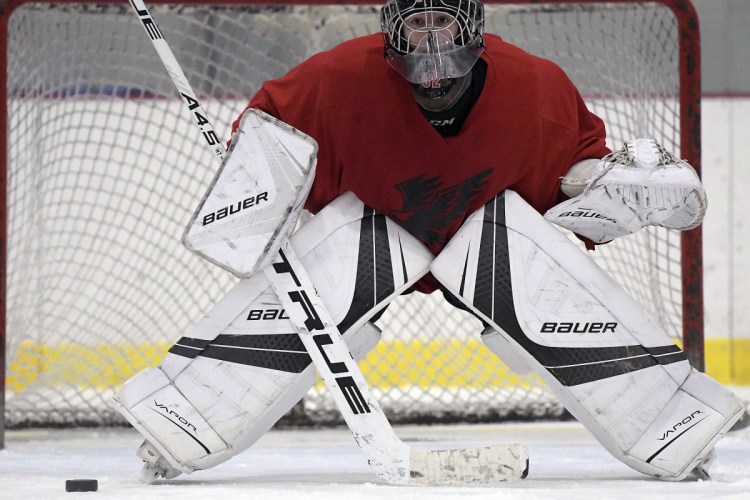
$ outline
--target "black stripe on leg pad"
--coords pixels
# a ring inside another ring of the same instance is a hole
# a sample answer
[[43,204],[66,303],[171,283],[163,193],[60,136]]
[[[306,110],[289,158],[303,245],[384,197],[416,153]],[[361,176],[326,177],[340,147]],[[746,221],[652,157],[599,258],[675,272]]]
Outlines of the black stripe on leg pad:
[[254,366],[292,373],[300,373],[310,364],[311,360],[297,333],[287,334],[247,335],[220,335],[203,349],[192,348],[181,345],[182,340],[170,348],[169,353],[193,359],[199,356],[243,365]]
[[300,373],[311,363],[311,359],[307,353],[253,349],[218,346],[211,345],[201,353],[201,357],[210,358],[245,365],[253,366],[275,370],[292,373]]
[[354,291],[350,307],[344,318],[337,326],[343,335],[351,326],[382,301],[394,293],[395,289],[390,244],[388,237],[386,217],[365,206],[360,225],[360,231],[357,266]]
[[[478,311],[490,319],[531,355],[564,385],[571,386],[611,377],[661,364],[681,361],[684,356],[675,345],[647,349],[641,345],[601,347],[550,347],[535,343],[527,337],[520,325],[514,306],[508,242],[508,232],[505,221],[505,195],[501,194],[485,206],[478,254],[478,269],[492,269],[492,273],[484,273],[476,278],[473,305]],[[674,356],[653,357],[653,353],[671,352]]]
[[182,337],[175,343],[183,346],[201,349],[205,348],[210,342],[210,340],[192,338],[188,337]]

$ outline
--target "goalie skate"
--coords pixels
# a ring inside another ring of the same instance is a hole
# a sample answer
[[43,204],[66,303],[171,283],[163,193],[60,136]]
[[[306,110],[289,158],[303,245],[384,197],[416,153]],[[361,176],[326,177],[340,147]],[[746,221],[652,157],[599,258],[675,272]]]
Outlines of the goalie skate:
[[713,448],[706,456],[701,463],[696,466],[686,477],[686,480],[691,481],[703,481],[710,480],[709,470],[711,466],[716,460],[716,454]]
[[139,474],[139,479],[145,483],[150,484],[159,479],[171,479],[181,474],[181,472],[170,465],[157,449],[147,441],[144,441],[135,454],[145,462]]

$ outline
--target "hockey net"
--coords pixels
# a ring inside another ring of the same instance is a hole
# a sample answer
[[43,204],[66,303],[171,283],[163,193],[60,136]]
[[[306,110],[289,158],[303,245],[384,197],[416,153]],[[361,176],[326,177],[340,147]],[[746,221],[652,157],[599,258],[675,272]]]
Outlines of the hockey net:
[[[127,3],[31,3],[7,1],[2,34],[6,43],[3,119],[7,136],[1,155],[7,178],[6,351],[6,426],[51,425],[103,425],[123,422],[108,404],[114,389],[143,368],[158,364],[166,349],[232,286],[234,277],[183,249],[179,236],[215,172],[215,160],[205,151],[171,81]],[[590,106],[607,123],[610,148],[638,136],[652,136],[699,168],[698,55],[695,14],[688,2],[487,3],[486,32],[495,33],[533,53],[554,60],[566,70]],[[360,365],[391,420],[403,422],[559,417],[565,412],[536,376],[515,376],[481,344],[478,321],[444,303],[440,294],[402,296],[379,321],[384,340]],[[377,6],[362,4],[327,6],[275,2],[272,7],[237,1],[211,7],[193,1],[179,6],[150,1],[151,12],[224,141],[231,123],[264,80],[279,76],[310,55],[352,37],[379,31]],[[702,362],[702,309],[699,229],[684,235],[663,230],[647,230],[600,248],[594,255],[687,351],[696,366]],[[310,422],[336,421],[337,411],[319,384],[293,412]]]

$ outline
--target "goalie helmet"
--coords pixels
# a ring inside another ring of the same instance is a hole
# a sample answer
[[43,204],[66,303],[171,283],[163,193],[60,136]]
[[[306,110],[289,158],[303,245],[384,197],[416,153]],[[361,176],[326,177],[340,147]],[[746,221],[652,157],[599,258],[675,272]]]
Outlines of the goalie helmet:
[[420,84],[463,77],[469,72],[485,48],[483,37],[484,9],[480,0],[389,0],[381,10],[381,27],[385,44],[385,57],[389,64],[411,83]]

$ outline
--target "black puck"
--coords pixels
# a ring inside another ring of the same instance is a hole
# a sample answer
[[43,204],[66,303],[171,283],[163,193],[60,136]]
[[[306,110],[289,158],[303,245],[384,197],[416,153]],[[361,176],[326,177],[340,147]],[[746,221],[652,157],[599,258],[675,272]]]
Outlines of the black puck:
[[66,480],[65,488],[67,492],[94,492],[98,490],[98,481],[95,479],[73,479],[69,480]]

